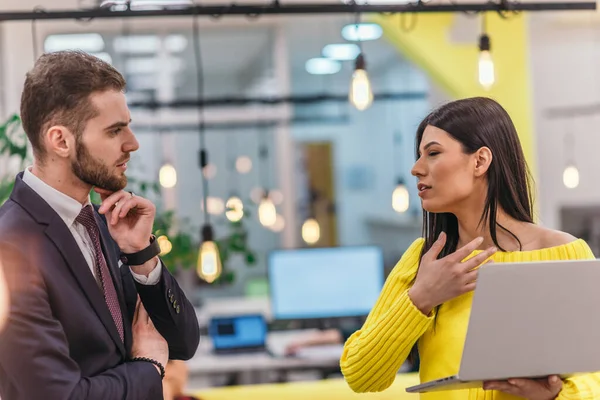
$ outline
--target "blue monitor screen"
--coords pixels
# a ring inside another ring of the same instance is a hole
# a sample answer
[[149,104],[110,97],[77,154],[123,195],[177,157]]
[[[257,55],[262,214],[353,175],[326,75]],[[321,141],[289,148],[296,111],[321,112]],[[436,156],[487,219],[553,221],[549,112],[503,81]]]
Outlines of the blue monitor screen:
[[215,349],[226,349],[252,347],[264,346],[266,338],[267,332],[266,322],[261,315],[250,315],[252,316],[222,317],[212,318],[210,322],[209,333]]
[[268,263],[269,283],[271,294],[271,308],[274,319],[303,319],[363,316],[368,314],[378,298],[384,282],[384,269],[382,251],[376,247],[336,247],[334,248],[302,249],[276,251],[270,254]]

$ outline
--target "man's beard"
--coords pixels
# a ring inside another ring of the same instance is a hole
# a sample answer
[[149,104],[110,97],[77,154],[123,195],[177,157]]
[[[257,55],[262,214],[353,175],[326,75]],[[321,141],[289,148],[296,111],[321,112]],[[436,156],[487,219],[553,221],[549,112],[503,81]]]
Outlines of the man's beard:
[[118,176],[111,172],[110,168],[95,159],[79,138],[76,142],[76,160],[72,162],[72,171],[80,180],[90,185],[113,192],[121,190],[125,188],[127,184],[127,178],[124,174]]

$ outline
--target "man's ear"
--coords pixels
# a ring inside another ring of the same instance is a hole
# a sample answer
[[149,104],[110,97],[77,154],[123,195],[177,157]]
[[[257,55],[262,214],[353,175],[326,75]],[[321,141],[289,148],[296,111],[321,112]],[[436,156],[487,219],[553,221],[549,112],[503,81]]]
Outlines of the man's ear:
[[48,152],[62,158],[69,158],[75,150],[75,138],[71,131],[64,126],[57,125],[51,127],[46,131],[45,138],[46,145]]
[[474,173],[477,178],[486,174],[490,166],[493,159],[493,155],[491,151],[488,147],[481,147],[475,154],[475,160],[476,164]]

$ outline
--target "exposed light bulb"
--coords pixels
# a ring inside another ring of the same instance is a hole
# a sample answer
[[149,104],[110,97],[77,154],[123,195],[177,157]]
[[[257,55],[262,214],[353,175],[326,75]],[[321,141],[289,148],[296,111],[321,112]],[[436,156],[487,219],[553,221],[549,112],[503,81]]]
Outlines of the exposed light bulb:
[[157,238],[160,247],[161,253],[158,255],[163,256],[171,252],[172,248],[172,244],[166,235],[162,235]]
[[159,181],[162,187],[167,188],[172,188],[176,185],[177,181],[177,172],[174,166],[170,163],[166,163],[159,169]]
[[362,52],[356,59],[355,70],[352,76],[349,95],[349,101],[355,108],[361,111],[365,110],[370,107],[373,101],[373,95],[369,78],[366,69],[366,64]]
[[275,206],[272,200],[268,196],[268,194],[261,199],[258,210],[259,218],[260,223],[265,227],[269,227],[275,224],[277,218],[277,214]]
[[491,46],[490,39],[487,34],[483,34],[480,38],[479,48],[480,50],[478,64],[478,69],[479,83],[484,89],[488,90],[494,85],[495,81],[494,63],[490,52]]
[[565,186],[566,187],[570,189],[576,188],[579,184],[580,177],[579,176],[579,172],[576,166],[572,165],[568,165],[565,169],[563,173],[563,182]]
[[199,277],[209,283],[213,282],[222,274],[222,266],[218,248],[216,244],[213,240],[213,233],[211,225],[205,225],[202,229],[202,243],[199,250],[199,254],[197,262],[197,273]]
[[[214,215],[218,215],[222,214],[225,210],[225,204],[223,200],[221,198],[217,197],[208,197],[207,200],[207,210],[209,214]],[[204,210],[204,205],[203,202],[201,205],[201,209]]]
[[494,69],[494,63],[492,59],[491,55],[489,51],[481,51],[479,57],[479,82],[481,86],[488,90],[492,87],[495,82]]
[[399,213],[405,213],[409,208],[409,193],[406,186],[403,182],[399,181],[397,185],[392,194],[392,206],[395,211]]
[[313,218],[309,218],[303,223],[302,228],[302,237],[305,242],[310,245],[314,244],[318,242],[320,238],[320,228],[319,224],[317,220]]
[[244,214],[243,207],[243,203],[240,198],[236,196],[231,196],[227,201],[225,205],[226,210],[225,214],[228,220],[235,222],[241,220]]

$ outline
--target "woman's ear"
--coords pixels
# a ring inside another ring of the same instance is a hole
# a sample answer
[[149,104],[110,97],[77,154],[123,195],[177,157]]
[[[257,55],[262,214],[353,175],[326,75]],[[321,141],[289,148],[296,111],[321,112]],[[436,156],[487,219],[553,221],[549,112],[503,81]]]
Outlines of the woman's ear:
[[475,159],[476,163],[475,170],[475,176],[479,177],[485,175],[490,167],[493,157],[491,150],[487,147],[481,147],[475,154]]

